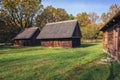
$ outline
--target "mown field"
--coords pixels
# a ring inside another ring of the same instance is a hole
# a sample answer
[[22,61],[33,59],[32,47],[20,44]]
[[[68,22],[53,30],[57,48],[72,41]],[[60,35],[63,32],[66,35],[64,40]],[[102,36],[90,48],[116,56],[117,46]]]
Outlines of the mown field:
[[50,48],[32,47],[16,47],[0,46],[0,80],[120,80],[120,66],[117,62],[109,63],[106,64],[100,63],[100,60],[106,58],[107,56],[102,50],[102,44],[100,43],[89,43],[85,44],[82,44],[81,47],[72,49],[54,48]]

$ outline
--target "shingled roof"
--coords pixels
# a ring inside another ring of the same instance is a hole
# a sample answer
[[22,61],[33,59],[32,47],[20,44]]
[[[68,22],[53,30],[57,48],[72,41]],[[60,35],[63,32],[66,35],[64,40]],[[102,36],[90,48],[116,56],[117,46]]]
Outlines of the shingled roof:
[[29,39],[34,35],[37,30],[39,30],[39,28],[37,27],[34,27],[30,28],[26,28],[17,35],[14,39]]
[[41,32],[38,36],[37,39],[52,39],[65,38],[72,38],[74,30],[75,30],[75,28],[78,24],[77,20],[70,20],[68,21],[64,21],[52,23],[47,23],[44,28],[43,28]]
[[111,18],[100,30],[101,31],[105,31],[106,29],[111,27],[120,22],[120,10],[116,15]]

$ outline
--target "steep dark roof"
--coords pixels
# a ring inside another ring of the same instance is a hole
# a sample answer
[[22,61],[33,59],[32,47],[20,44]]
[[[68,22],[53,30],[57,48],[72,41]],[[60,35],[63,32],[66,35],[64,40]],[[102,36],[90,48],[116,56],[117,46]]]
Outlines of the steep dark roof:
[[26,28],[17,35],[14,39],[29,39],[34,35],[37,30],[39,30],[39,28],[37,27],[34,27],[30,28]]
[[37,39],[51,39],[64,38],[72,38],[73,34],[75,28],[78,24],[77,20],[70,20],[68,21],[63,21],[59,22],[51,23],[46,24],[45,26],[42,30],[40,34],[38,35]]
[[113,18],[108,21],[100,30],[100,31],[104,31],[109,28],[112,27],[116,24],[120,22],[120,11],[114,16],[113,17]]

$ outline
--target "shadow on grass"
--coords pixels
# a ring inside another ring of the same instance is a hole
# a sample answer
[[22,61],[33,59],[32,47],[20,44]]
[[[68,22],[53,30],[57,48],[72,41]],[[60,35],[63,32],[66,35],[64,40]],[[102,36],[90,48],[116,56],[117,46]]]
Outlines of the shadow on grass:
[[[0,50],[9,49],[25,49],[30,48],[39,47],[41,46],[20,46],[16,47],[12,45],[10,46],[4,45],[0,45]],[[39,49],[43,49],[45,48],[41,48]]]
[[110,66],[109,70],[110,68],[110,72],[108,77],[107,80],[115,80],[115,78],[119,76],[120,72],[119,68],[120,66],[118,63],[114,64],[115,63],[111,62]]
[[113,68],[114,65],[112,61],[110,67],[110,72],[108,77],[107,80],[114,80],[115,76],[114,71],[114,66]]
[[80,47],[86,48],[87,47],[98,45],[97,44],[85,43],[83,43],[83,45],[82,43]]
[[23,48],[21,47],[15,47],[11,45],[10,46],[6,45],[0,45],[0,50],[8,49],[12,49]]
[[19,64],[23,64],[27,61],[30,61],[38,59],[42,57],[43,56],[34,55],[36,56],[31,55],[29,56],[21,56],[16,58],[8,59],[0,59],[0,66],[8,66],[13,64],[14,65]]

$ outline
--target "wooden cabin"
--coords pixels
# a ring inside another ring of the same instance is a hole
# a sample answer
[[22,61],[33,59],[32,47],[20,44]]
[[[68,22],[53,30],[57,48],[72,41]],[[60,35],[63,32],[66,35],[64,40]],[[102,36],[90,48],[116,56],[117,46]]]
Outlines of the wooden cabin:
[[36,38],[40,32],[39,28],[37,27],[33,27],[31,28],[26,28],[17,35],[14,39],[14,46],[35,46],[39,44],[37,43],[40,43]]
[[120,12],[114,16],[109,22],[104,25],[104,27],[99,31],[103,31],[103,48],[106,53],[107,51],[107,53],[118,61],[120,61]]
[[41,42],[41,46],[46,47],[61,47],[66,48],[79,47],[81,43],[81,36],[82,38],[80,27],[77,21],[78,20],[70,20],[68,21],[63,21],[59,22],[51,23],[46,24],[44,28],[43,28],[41,32],[38,36],[37,39],[39,39]]

